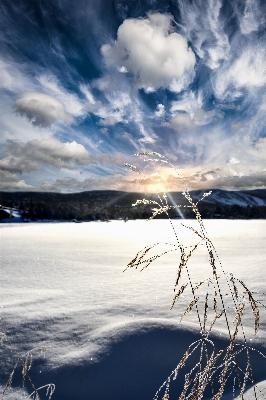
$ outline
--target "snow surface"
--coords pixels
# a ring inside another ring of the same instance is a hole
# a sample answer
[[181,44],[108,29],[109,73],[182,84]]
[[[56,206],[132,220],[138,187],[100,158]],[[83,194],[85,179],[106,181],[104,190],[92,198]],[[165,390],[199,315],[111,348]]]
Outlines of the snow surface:
[[[160,242],[174,243],[174,235],[167,220],[152,221],[113,221],[108,223],[92,222],[79,224],[63,223],[0,224],[1,286],[0,305],[3,331],[7,332],[9,340],[2,345],[0,385],[4,386],[15,362],[16,355],[33,349],[33,363],[31,375],[37,387],[52,382],[56,385],[53,400],[144,400],[152,399],[157,389],[175,367],[188,345],[199,337],[195,314],[191,313],[179,324],[179,319],[188,303],[188,298],[185,294],[170,312],[178,261],[178,253],[172,253],[158,260],[141,273],[135,270],[123,271],[129,261],[146,245]],[[259,299],[265,300],[265,255],[266,220],[239,221],[207,220],[205,224],[225,269],[244,281]],[[251,344],[266,354],[266,315],[262,310],[260,330],[254,339],[254,320],[252,315],[245,321],[247,337]],[[195,280],[210,276],[205,249],[199,249],[197,255],[191,258],[191,266]],[[266,361],[256,353],[253,359],[255,376],[265,393],[266,381]],[[174,224],[183,243],[188,245],[195,242],[195,235],[189,230],[181,226],[181,222],[196,227],[196,222],[175,220]],[[6,399],[24,398],[20,377],[18,372],[14,377],[14,390],[7,393]],[[219,348],[225,341],[225,332],[221,324],[213,336]],[[47,352],[45,359],[41,353],[40,346],[46,346]],[[251,399],[255,396],[250,392],[245,399]],[[233,396],[229,394],[223,398],[229,400]]]

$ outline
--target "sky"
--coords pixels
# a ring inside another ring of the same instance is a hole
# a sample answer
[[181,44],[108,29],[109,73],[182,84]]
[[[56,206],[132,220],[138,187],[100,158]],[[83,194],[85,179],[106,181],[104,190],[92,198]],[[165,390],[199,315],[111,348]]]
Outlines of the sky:
[[[74,0],[2,0],[0,4],[0,191],[41,191],[74,192],[99,189],[143,191],[222,188],[233,190],[265,188],[266,180],[266,28],[266,2],[257,0]],[[156,158],[148,166],[144,175],[137,174],[130,168],[125,167],[125,163],[142,168],[142,159]],[[165,159],[156,155],[134,156],[146,152],[160,153]]]

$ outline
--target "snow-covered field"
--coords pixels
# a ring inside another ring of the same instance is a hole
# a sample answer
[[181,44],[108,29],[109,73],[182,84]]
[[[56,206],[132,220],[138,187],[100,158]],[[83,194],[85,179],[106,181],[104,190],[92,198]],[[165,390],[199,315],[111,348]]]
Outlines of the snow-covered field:
[[[198,327],[195,314],[191,313],[179,324],[179,319],[189,301],[185,294],[170,312],[178,262],[178,253],[172,253],[158,260],[142,272],[132,270],[123,271],[127,264],[143,246],[159,242],[174,242],[174,235],[167,220],[153,221],[113,221],[108,223],[94,222],[77,224],[69,223],[0,224],[1,285],[0,304],[2,328],[8,335],[9,340],[2,345],[0,385],[4,386],[18,354],[34,349],[31,375],[36,386],[55,383],[54,400],[145,400],[152,399],[157,389],[177,364],[187,346],[198,337]],[[207,220],[205,225],[225,269],[244,281],[252,291],[256,292],[255,297],[265,301],[266,221],[239,221]],[[260,330],[254,339],[254,319],[250,310],[246,313],[251,316],[245,321],[248,340],[266,354],[266,312],[262,308]],[[201,248],[191,259],[191,268],[196,280],[210,275],[206,253]],[[173,222],[183,243],[195,243],[195,235],[178,221]],[[257,381],[266,380],[266,361],[258,355],[253,361]],[[6,399],[24,398],[19,375],[14,374],[14,389],[6,393]],[[218,346],[225,340],[223,327],[221,323],[215,335]],[[39,349],[46,345],[47,351],[44,359]],[[196,226],[195,221],[182,221],[188,225]],[[265,392],[266,385],[261,381],[261,390]],[[253,392],[244,399],[254,398]],[[229,394],[224,399],[229,399],[233,396]]]

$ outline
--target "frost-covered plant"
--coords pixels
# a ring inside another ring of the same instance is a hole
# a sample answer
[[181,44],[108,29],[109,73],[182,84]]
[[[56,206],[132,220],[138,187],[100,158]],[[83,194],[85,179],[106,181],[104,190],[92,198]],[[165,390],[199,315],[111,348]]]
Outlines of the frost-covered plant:
[[[183,356],[174,369],[160,387],[154,396],[154,400],[160,399],[165,400],[170,399],[171,390],[171,383],[178,378],[183,379],[182,389],[177,399],[182,400],[188,399],[198,400],[207,395],[213,400],[221,399],[227,385],[232,382],[232,398],[236,395],[244,400],[244,392],[248,385],[252,385],[255,399],[265,398],[256,385],[251,360],[251,352],[258,351],[249,346],[244,327],[244,314],[249,311],[253,313],[255,336],[258,331],[260,320],[259,306],[265,307],[261,301],[256,300],[246,284],[231,273],[225,272],[214,246],[206,231],[198,206],[203,199],[212,192],[204,193],[201,199],[195,202],[185,188],[182,194],[188,203],[184,206],[192,209],[198,224],[198,229],[182,223],[183,228],[189,229],[195,236],[196,241],[194,245],[187,248],[182,243],[179,235],[169,215],[170,210],[181,207],[181,205],[168,205],[168,194],[158,195],[158,201],[142,199],[137,201],[133,206],[137,206],[141,204],[152,206],[152,214],[150,220],[163,213],[168,217],[175,239],[175,244],[168,244],[168,250],[151,256],[151,250],[156,248],[159,243],[148,246],[141,250],[136,255],[128,264],[126,269],[133,268],[143,270],[149,266],[152,262],[166,254],[174,251],[179,253],[179,262],[171,310],[185,291],[190,291],[191,298],[180,320],[187,314],[194,311],[198,322],[200,336],[198,340],[191,344],[184,352]],[[207,252],[210,271],[210,277],[201,281],[194,281],[193,275],[189,261],[200,246],[204,246]],[[223,324],[227,332],[227,345],[223,348],[217,348],[210,335],[218,322]],[[143,152],[135,155],[147,163],[156,162],[174,167],[164,156],[154,152]],[[138,167],[126,163],[127,168],[138,173],[141,179],[146,179]],[[181,183],[183,179],[179,176]],[[262,357],[266,358],[261,352]]]
[[46,399],[51,400],[53,394],[55,390],[55,385],[52,383],[44,385],[40,387],[36,387],[32,378],[31,379],[30,371],[32,367],[33,359],[33,353],[37,353],[35,352],[39,350],[44,357],[46,353],[46,347],[42,346],[37,348],[32,349],[26,353],[20,354],[13,345],[8,335],[3,331],[1,333],[0,345],[4,345],[4,342],[8,342],[11,349],[15,356],[16,360],[15,364],[2,391],[1,395],[1,399],[3,399],[12,386],[15,373],[18,371],[21,375],[22,383],[22,387],[24,388],[27,382],[29,385],[31,392],[27,397],[27,398],[35,400],[41,400],[40,393],[44,391]]

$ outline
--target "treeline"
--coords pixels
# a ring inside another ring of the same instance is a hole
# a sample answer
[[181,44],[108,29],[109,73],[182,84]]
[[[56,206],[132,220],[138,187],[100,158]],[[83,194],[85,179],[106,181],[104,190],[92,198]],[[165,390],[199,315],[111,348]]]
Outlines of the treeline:
[[[245,206],[241,206],[236,204],[228,205],[220,205],[210,204],[206,205],[202,202],[199,206],[199,209],[203,218],[230,219],[266,219],[266,206],[251,206],[249,205]],[[185,213],[187,218],[193,217],[191,210],[189,213]]]
[[148,211],[142,207],[142,210],[129,207],[111,206],[107,204],[93,204],[81,202],[71,202],[63,204],[52,202],[40,203],[34,204],[22,210],[22,217],[26,219],[35,220],[63,220],[94,221],[98,220],[105,221],[116,219],[131,219],[148,218]]
[[[152,214],[152,209],[155,205],[140,205],[133,207],[131,202],[127,205],[122,204],[111,204],[101,201],[94,201],[90,202],[82,200],[71,200],[62,202],[55,198],[48,198],[44,201],[34,201],[31,197],[19,202],[8,199],[2,203],[3,206],[12,207],[17,207],[20,211],[23,219],[32,221],[37,220],[62,220],[93,221],[97,220],[106,221],[114,219],[148,219]],[[203,218],[208,219],[266,219],[266,206],[242,206],[234,204],[230,205],[213,204],[201,202],[199,205],[199,209]],[[181,207],[177,209],[169,211],[170,218],[195,218],[192,209],[188,207]],[[168,218],[164,213],[157,216],[156,218]]]

